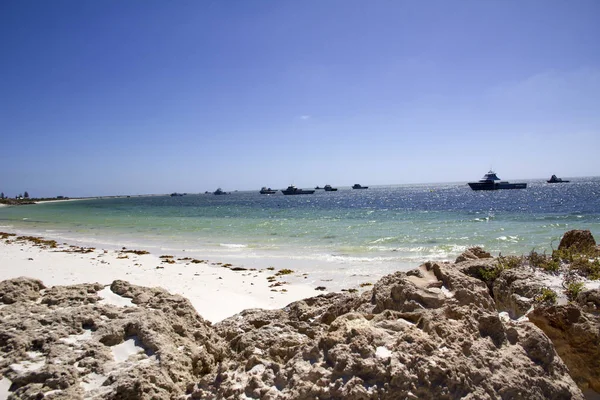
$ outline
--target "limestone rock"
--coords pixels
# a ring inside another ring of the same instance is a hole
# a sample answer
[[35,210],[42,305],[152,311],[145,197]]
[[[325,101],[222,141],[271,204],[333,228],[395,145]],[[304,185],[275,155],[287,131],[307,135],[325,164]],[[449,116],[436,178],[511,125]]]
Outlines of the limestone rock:
[[[104,289],[104,285],[92,284],[53,287],[40,294],[37,302],[32,302],[26,295],[0,309],[0,374],[12,382],[10,391],[17,399],[38,399],[48,394],[55,398],[84,398],[125,399],[178,398],[186,393],[188,386],[209,372],[217,369],[217,365],[228,351],[223,340],[216,335],[211,325],[198,315],[187,299],[172,295],[161,289],[145,289],[120,281],[112,284],[123,295],[135,297],[138,307],[124,307],[100,301],[99,291]],[[20,279],[0,283],[1,287],[19,290],[26,282]]]
[[0,282],[0,302],[6,304],[11,304],[20,301],[36,301],[40,296],[40,291],[46,288],[40,280],[23,277],[17,278]]
[[543,331],[553,343],[556,351],[568,367],[571,375],[581,388],[588,387],[600,393],[600,318],[597,313],[584,313],[578,305],[574,304],[565,305],[537,308],[527,316],[531,321]]
[[504,311],[508,312],[511,318],[516,319],[523,316],[533,307],[535,298],[539,295],[544,285],[541,279],[532,272],[521,269],[511,269],[502,271],[494,281],[493,286],[493,295],[498,311]]
[[458,263],[470,260],[482,259],[486,259],[492,258],[491,254],[487,252],[480,247],[473,247],[468,249],[460,255],[457,258],[455,262]]
[[589,252],[594,251],[596,246],[596,242],[593,236],[589,230],[572,230],[565,233],[559,244],[558,250],[570,250],[578,252]]
[[[0,308],[0,374],[12,382],[10,391],[13,398],[124,399],[362,399],[583,399],[581,388],[599,390],[600,365],[598,307],[600,300],[599,290],[581,291],[575,302],[554,307],[532,303],[542,285],[541,278],[522,265],[510,270],[499,270],[497,260],[473,249],[458,263],[426,263],[411,271],[394,273],[380,279],[371,290],[358,294],[329,293],[295,302],[280,310],[246,310],[213,326],[197,314],[188,300],[159,288],[145,288],[116,280],[110,287],[111,295],[123,297],[117,305],[107,300],[106,288],[98,284],[57,286],[44,290],[42,282],[21,278],[0,283],[3,304]],[[533,304],[535,308],[523,318]]]

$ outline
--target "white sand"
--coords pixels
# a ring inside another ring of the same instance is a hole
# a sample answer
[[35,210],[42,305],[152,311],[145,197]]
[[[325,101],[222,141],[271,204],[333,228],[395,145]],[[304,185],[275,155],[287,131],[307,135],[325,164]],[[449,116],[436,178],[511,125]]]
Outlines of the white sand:
[[[133,284],[150,287],[161,287],[172,293],[184,296],[190,300],[200,315],[211,322],[217,322],[248,308],[259,308],[272,309],[281,308],[294,301],[324,293],[306,285],[296,284],[286,284],[272,288],[266,278],[278,271],[261,270],[257,271],[234,271],[220,266],[207,264],[194,264],[187,261],[178,261],[174,264],[163,263],[159,256],[154,254],[144,255],[127,254],[128,258],[118,258],[120,253],[116,251],[95,250],[87,254],[59,252],[69,247],[60,246],[56,249],[42,249],[29,243],[15,243],[12,236],[9,243],[5,240],[0,240],[0,281],[21,276],[40,279],[47,286],[97,282],[107,285],[118,279],[127,281]],[[276,278],[281,282],[286,281],[286,275]],[[115,297],[107,300],[114,301]]]

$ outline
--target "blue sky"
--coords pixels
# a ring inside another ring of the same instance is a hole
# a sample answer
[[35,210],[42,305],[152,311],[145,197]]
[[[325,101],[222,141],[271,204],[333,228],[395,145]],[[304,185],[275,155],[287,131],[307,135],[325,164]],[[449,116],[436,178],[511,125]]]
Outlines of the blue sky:
[[600,175],[600,2],[595,0],[483,1],[353,1],[234,1],[78,0],[32,1],[4,0],[0,4],[0,191],[12,196],[26,190],[37,196],[79,196],[181,192],[257,189],[264,185],[280,188],[294,182],[297,186],[369,184],[373,185],[477,180],[492,166],[503,180]]

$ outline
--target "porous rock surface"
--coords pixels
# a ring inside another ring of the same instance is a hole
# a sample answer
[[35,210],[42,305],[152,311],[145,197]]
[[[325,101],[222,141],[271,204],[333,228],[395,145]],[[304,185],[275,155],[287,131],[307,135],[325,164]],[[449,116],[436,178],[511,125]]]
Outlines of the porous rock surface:
[[[540,306],[521,319],[538,289],[527,289],[526,281],[535,282],[526,270],[505,270],[489,283],[476,277],[482,269],[494,268],[494,259],[476,250],[472,250],[456,263],[427,263],[414,270],[387,275],[363,294],[326,294],[293,303],[280,310],[247,310],[214,325],[202,319],[186,299],[157,288],[142,288],[123,281],[112,282],[111,293],[131,300],[132,306],[113,305],[102,299],[103,285],[92,284],[45,288],[41,282],[23,277],[0,283],[3,304],[0,309],[0,374],[11,382],[9,398],[34,399],[184,399],[584,399],[580,388],[598,390],[598,292],[582,291],[575,302],[560,306]],[[121,354],[128,343],[136,350]]]
[[559,244],[558,250],[570,250],[580,252],[589,252],[593,251],[597,249],[595,240],[592,234],[589,230],[572,230],[565,233],[561,240]]

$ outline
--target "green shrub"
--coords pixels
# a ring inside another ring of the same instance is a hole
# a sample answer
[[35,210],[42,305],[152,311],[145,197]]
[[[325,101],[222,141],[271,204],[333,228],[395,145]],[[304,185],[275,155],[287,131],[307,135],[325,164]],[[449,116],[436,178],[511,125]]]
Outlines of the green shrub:
[[536,302],[542,304],[551,305],[556,304],[557,299],[557,295],[552,289],[546,288],[542,288],[540,295],[535,298]]
[[573,260],[570,265],[570,269],[576,271],[583,276],[585,276],[590,279],[595,280],[600,279],[600,260],[597,259],[591,260],[586,256],[579,255],[573,258]]
[[499,256],[498,259],[498,266],[501,270],[517,268],[523,264],[523,259],[522,257],[512,256]]
[[584,284],[581,282],[571,282],[568,286],[566,292],[568,298],[572,301],[576,299],[578,294],[584,289]]

